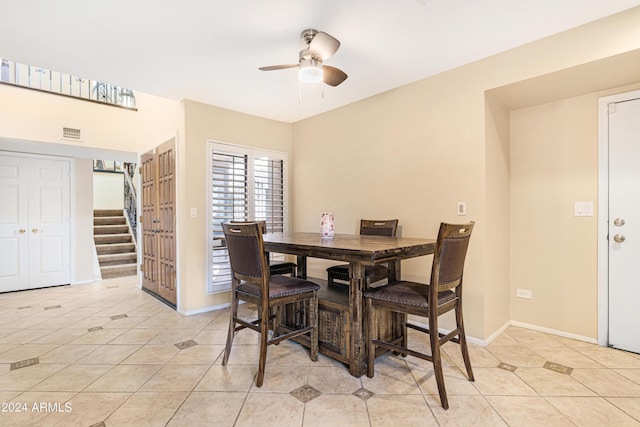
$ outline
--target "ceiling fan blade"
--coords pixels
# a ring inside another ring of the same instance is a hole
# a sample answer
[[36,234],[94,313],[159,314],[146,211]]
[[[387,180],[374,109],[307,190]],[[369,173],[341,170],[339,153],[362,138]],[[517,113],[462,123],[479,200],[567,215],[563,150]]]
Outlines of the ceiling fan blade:
[[298,67],[299,64],[284,64],[283,65],[279,65],[260,67],[259,70],[264,71],[268,71],[286,69],[291,68]]
[[313,38],[309,45],[309,51],[313,54],[317,56],[323,61],[330,57],[337,51],[340,46],[340,42],[332,36],[324,32],[318,32]]
[[334,87],[340,84],[348,78],[347,74],[338,68],[326,65],[323,65],[323,81],[327,84]]

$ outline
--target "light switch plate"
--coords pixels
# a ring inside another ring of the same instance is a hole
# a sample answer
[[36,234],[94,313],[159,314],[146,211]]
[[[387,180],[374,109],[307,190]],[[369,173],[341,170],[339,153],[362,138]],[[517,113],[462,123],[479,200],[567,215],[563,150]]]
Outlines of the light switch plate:
[[520,298],[531,299],[532,297],[532,291],[527,289],[522,289],[518,288],[517,290],[516,288],[516,296]]
[[462,216],[466,215],[466,202],[457,202],[457,215]]
[[574,216],[579,217],[591,217],[594,215],[593,206],[593,201],[576,201],[574,204]]

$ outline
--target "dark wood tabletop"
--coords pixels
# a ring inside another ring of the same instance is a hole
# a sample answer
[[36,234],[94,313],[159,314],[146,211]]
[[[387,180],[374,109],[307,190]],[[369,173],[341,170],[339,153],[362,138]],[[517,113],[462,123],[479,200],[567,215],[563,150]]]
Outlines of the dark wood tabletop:
[[339,260],[347,262],[356,260],[366,265],[410,258],[418,256],[432,254],[435,248],[435,239],[399,237],[343,234],[337,234],[332,238],[322,238],[319,233],[300,233],[268,233],[264,235],[265,249],[269,251],[310,257]]

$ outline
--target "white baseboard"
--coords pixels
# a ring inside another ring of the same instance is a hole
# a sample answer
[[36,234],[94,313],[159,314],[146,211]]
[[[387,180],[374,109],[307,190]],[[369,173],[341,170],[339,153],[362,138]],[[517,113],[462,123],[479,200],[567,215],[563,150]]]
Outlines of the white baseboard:
[[100,276],[96,278],[90,279],[89,280],[77,281],[71,283],[72,286],[79,285],[84,285],[94,283],[101,280]]
[[509,321],[510,325],[524,328],[546,333],[558,336],[577,340],[593,344],[598,344],[597,339],[569,333],[562,331],[557,330],[539,326],[516,321]]
[[[183,315],[187,316],[204,313],[213,311],[230,307],[230,302],[214,306],[209,306],[193,310],[183,311],[185,312],[179,311]],[[244,301],[240,301],[240,304],[244,303]]]
[[468,342],[470,342],[484,347],[488,345],[492,342],[511,326],[511,324],[508,320],[503,326],[498,329],[486,339],[482,340],[472,337],[467,337]]
[[[516,321],[508,321],[491,335],[487,339],[483,340],[467,335],[467,342],[470,343],[485,347],[495,340],[497,338],[511,326],[519,327],[549,334],[581,341],[594,344],[597,344],[597,339],[582,336],[544,327],[539,326]],[[422,327],[428,328],[427,324],[417,322],[413,321],[413,323]],[[451,330],[439,329],[439,333],[446,334]]]

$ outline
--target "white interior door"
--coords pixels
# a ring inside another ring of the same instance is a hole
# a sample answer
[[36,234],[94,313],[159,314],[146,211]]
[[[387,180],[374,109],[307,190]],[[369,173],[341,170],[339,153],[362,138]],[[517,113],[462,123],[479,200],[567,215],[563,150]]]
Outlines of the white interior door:
[[70,189],[69,174],[70,166],[69,161],[7,156],[0,156],[0,238],[0,292],[28,289],[70,283]]
[[29,223],[28,206],[28,169],[21,158],[0,156],[0,288],[0,292],[27,289],[29,285],[28,278],[28,256],[29,236],[28,227]]
[[609,244],[609,346],[640,353],[640,334],[637,329],[640,324],[640,98],[621,102],[609,103],[609,223],[608,228]]
[[70,283],[70,219],[69,196],[69,162],[63,161],[38,159],[31,167],[31,178],[29,188],[29,280],[31,288],[57,285]]

